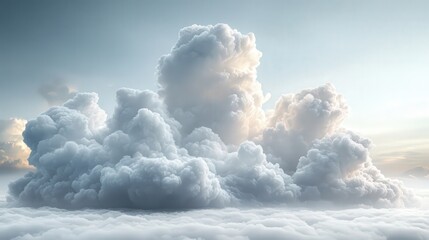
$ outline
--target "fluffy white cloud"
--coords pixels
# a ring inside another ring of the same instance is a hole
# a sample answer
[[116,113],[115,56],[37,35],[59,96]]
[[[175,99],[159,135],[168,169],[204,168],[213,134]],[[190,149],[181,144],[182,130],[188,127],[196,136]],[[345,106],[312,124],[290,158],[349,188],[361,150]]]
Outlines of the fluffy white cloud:
[[25,128],[26,121],[22,119],[11,118],[7,120],[0,120],[0,171],[6,171],[22,168],[28,168],[29,166],[27,160],[28,156],[31,150],[24,144],[22,134]]
[[29,161],[37,170],[10,184],[11,201],[26,206],[51,206],[65,208],[113,208],[172,209],[239,206],[243,204],[294,204],[298,201],[321,200],[352,205],[397,206],[408,205],[413,196],[398,182],[387,179],[372,165],[368,153],[369,142],[355,134],[342,132],[339,127],[347,112],[347,107],[341,97],[330,84],[281,97],[266,121],[261,106],[264,100],[260,84],[256,79],[256,70],[261,54],[256,48],[253,34],[244,35],[224,24],[213,26],[193,26],[182,29],[177,43],[169,54],[161,58],[159,65],[159,82],[161,88],[158,93],[131,89],[120,89],[117,93],[117,108],[109,119],[97,103],[99,97],[94,93],[79,93],[62,105],[53,107],[33,120],[29,121],[23,134],[25,143],[32,149]]
[[5,239],[18,240],[57,240],[80,239],[84,240],[109,239],[233,239],[311,239],[315,240],[342,239],[403,240],[421,240],[429,238],[429,211],[422,209],[371,209],[315,210],[308,209],[276,208],[242,209],[232,208],[209,210],[198,210],[179,212],[118,211],[100,210],[71,211],[48,208],[0,208],[0,236]]

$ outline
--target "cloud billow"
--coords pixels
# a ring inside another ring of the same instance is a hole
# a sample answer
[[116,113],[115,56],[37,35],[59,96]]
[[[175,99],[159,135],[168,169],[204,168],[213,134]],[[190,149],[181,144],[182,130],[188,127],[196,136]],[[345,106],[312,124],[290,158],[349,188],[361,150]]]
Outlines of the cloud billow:
[[301,198],[306,200],[311,199],[324,199],[341,203],[346,203],[363,204],[375,206],[389,206],[400,201],[402,205],[412,205],[412,193],[403,187],[401,182],[384,177],[378,169],[373,165],[369,156],[368,148],[371,142],[351,132],[338,132],[331,135],[315,141],[311,149],[307,152],[306,156],[302,156],[299,160],[297,170],[293,175],[294,182],[300,186],[303,193]]
[[225,24],[219,24],[215,26],[199,26],[195,25],[182,29],[179,34],[179,39],[171,52],[160,59],[158,70],[160,88],[159,92],[166,104],[172,116],[180,122],[183,127],[182,131],[187,134],[196,128],[203,126],[213,129],[227,143],[238,144],[250,137],[254,137],[263,126],[264,122],[264,113],[261,107],[265,99],[260,84],[256,79],[256,68],[259,64],[259,60],[262,55],[256,48],[255,38],[252,33],[243,34]]
[[65,208],[121,208],[166,209],[237,206],[241,204],[288,203],[323,200],[348,204],[362,204],[376,206],[404,206],[411,202],[414,196],[399,183],[386,178],[372,165],[368,152],[369,141],[351,132],[342,130],[340,126],[347,113],[347,105],[331,84],[284,96],[277,102],[275,109],[266,112],[261,108],[265,98],[255,72],[262,54],[257,50],[253,33],[245,35],[223,23],[213,26],[191,26],[181,30],[178,41],[170,53],[161,58],[158,68],[160,90],[156,92],[122,88],[116,92],[117,105],[112,116],[108,117],[97,104],[98,96],[94,93],[79,93],[62,105],[54,107],[27,123],[23,136],[31,151],[29,162],[37,170],[10,184],[11,201],[25,206],[51,206]]
[[290,94],[284,95],[277,101],[274,109],[268,112],[268,122],[267,126],[263,131],[260,143],[262,145],[272,161],[277,163],[287,172],[293,174],[296,170],[299,158],[305,154],[315,139],[319,139],[336,131],[347,114],[348,108],[342,96],[336,92],[334,87],[330,84],[326,84],[317,88],[304,90],[296,94]]

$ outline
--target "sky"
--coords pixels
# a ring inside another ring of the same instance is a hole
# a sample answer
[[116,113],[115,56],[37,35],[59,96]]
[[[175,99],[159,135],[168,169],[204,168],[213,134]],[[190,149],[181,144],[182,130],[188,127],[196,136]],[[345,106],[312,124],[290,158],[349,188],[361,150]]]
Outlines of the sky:
[[[176,40],[179,29],[194,24],[203,25],[221,23],[226,23],[244,33],[255,33],[257,47],[263,54],[261,59],[257,77],[262,84],[264,93],[270,93],[271,99],[263,105],[264,109],[271,109],[282,94],[296,92],[301,89],[315,87],[330,81],[345,98],[350,108],[350,113],[344,125],[372,139],[376,147],[373,148],[375,161],[387,173],[397,174],[410,168],[421,166],[428,167],[429,125],[428,99],[426,92],[429,71],[426,66],[429,62],[429,32],[427,11],[429,4],[424,1],[221,1],[107,1],[4,1],[0,3],[0,71],[0,119],[17,118],[32,119],[53,104],[60,104],[70,93],[78,91],[93,91],[99,94],[100,104],[110,115],[113,111],[115,103],[113,96],[119,87],[158,90],[156,71],[159,58],[170,51]],[[48,99],[42,90],[59,84],[66,88],[56,99]]]
[[429,75],[429,22],[428,1],[127,1],[0,0],[0,239],[142,239],[251,239],[429,239],[429,218],[429,115],[426,88]]

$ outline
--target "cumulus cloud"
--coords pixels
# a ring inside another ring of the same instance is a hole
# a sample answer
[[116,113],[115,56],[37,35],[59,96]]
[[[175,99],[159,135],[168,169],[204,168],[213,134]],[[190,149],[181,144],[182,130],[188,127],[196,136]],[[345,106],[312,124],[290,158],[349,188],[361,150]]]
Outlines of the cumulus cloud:
[[340,125],[347,112],[347,107],[343,99],[330,84],[281,97],[274,109],[265,113],[261,107],[265,98],[255,75],[261,53],[257,50],[253,34],[242,34],[224,24],[213,26],[193,26],[182,29],[177,43],[169,53],[161,58],[158,69],[160,89],[157,93],[148,90],[122,89],[117,91],[117,105],[112,116],[108,117],[97,104],[98,96],[94,93],[79,93],[62,105],[53,107],[28,123],[23,134],[25,142],[31,150],[29,161],[37,170],[10,184],[10,200],[16,204],[28,206],[51,206],[65,208],[113,208],[172,209],[238,206],[245,204],[295,204],[300,201],[322,200],[336,203],[390,207],[407,205],[414,197],[400,183],[386,178],[372,165],[368,153],[369,141],[352,133],[341,130]]
[[73,97],[76,93],[76,91],[63,80],[53,80],[55,81],[46,82],[41,85],[38,90],[38,92],[50,106],[59,105],[63,104],[64,102]]
[[22,134],[25,128],[26,121],[22,119],[12,118],[5,120],[0,120],[0,171],[6,171],[20,169],[29,167],[27,160],[28,156],[30,153],[30,149],[24,144]]
[[395,240],[403,239],[412,240],[429,239],[429,211],[420,209],[370,209],[324,210],[306,210],[286,208],[271,208],[245,209],[231,208],[212,210],[199,210],[180,212],[117,211],[105,210],[68,211],[49,208],[0,208],[0,235],[6,239],[18,240],[57,239],[61,240],[74,239],[90,240],[99,239],[222,239],[311,239],[315,240],[342,239],[346,240],[351,239]]

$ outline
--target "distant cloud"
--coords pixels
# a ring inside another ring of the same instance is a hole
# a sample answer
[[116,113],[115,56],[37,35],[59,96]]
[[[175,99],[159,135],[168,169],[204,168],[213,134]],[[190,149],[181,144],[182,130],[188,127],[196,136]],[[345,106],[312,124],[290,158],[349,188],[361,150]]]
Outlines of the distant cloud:
[[[416,143],[415,141],[391,146],[381,146],[378,143],[376,149],[372,152],[375,164],[377,166],[385,172],[391,175],[399,177],[403,176],[404,172],[414,167],[418,167],[429,168],[429,148],[428,141],[424,139],[423,144]],[[395,136],[395,138],[400,138],[400,136]]]
[[[265,112],[262,108],[265,97],[255,76],[261,54],[256,48],[254,34],[243,34],[223,23],[213,26],[189,26],[180,31],[178,41],[169,54],[162,57],[158,67],[160,90],[156,93],[148,90],[120,89],[116,93],[117,105],[112,116],[108,117],[97,103],[97,93],[78,93],[61,106],[54,106],[28,123],[23,134],[25,142],[31,150],[29,161],[37,170],[10,184],[11,201],[24,206],[51,206],[65,208],[109,208],[180,209],[235,206],[311,202],[328,202],[353,206],[400,207],[414,204],[415,196],[399,182],[384,177],[372,163],[369,153],[370,141],[340,127],[349,109],[342,97],[331,84],[283,96],[272,110]],[[67,90],[59,92],[71,93]]]
[[11,171],[15,170],[29,167],[27,159],[31,150],[24,144],[22,134],[25,128],[26,121],[22,119],[11,118],[6,120],[0,120],[0,172],[7,171]]
[[334,210],[303,210],[284,207],[243,209],[234,208],[172,212],[123,211],[97,210],[70,211],[50,208],[0,208],[0,236],[5,239],[46,240],[70,240],[74,239],[87,240],[99,240],[127,239],[131,240],[148,239],[204,239],[208,240],[215,239],[302,239],[323,240],[334,239],[338,240],[361,239],[384,240],[418,240],[429,239],[429,211],[420,209],[381,209],[366,208]]
[[429,181],[429,168],[421,167],[417,167],[410,169],[404,172],[403,175],[404,177],[419,178],[427,178]]
[[47,82],[43,84],[39,87],[38,92],[47,102],[50,106],[59,105],[63,104],[67,100],[72,98],[76,94],[76,90],[74,89],[63,80],[55,80],[53,81]]

